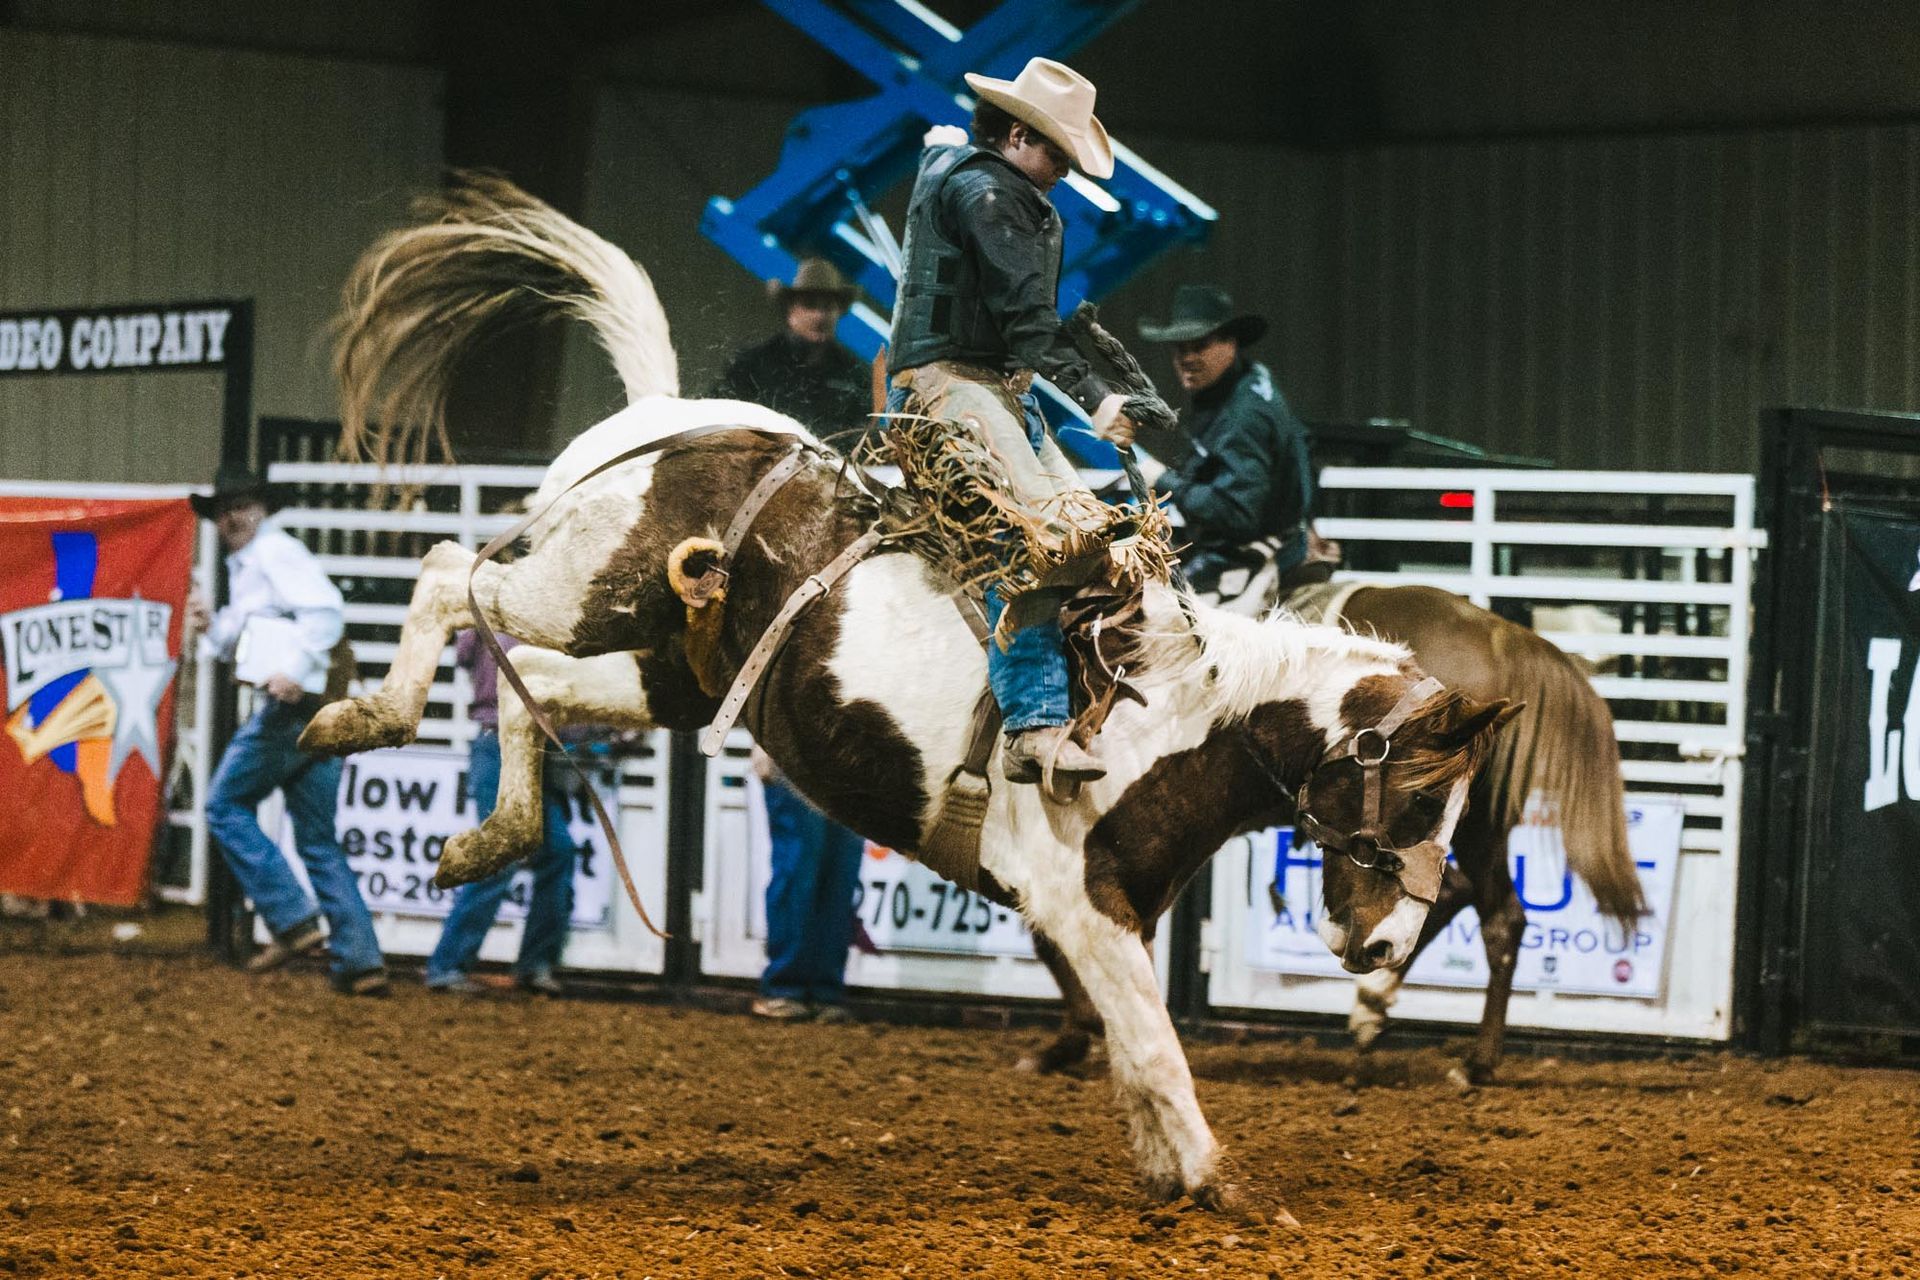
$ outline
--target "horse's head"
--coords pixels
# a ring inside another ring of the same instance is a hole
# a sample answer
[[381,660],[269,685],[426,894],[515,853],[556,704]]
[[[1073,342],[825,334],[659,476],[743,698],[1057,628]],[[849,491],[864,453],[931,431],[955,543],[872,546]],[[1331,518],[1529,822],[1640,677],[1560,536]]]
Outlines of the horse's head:
[[1466,801],[1469,783],[1487,753],[1494,731],[1520,709],[1504,699],[1486,704],[1417,676],[1370,678],[1364,697],[1347,699],[1349,709],[1368,701],[1388,708],[1349,724],[1348,735],[1328,751],[1299,790],[1296,829],[1321,848],[1324,902],[1318,932],[1347,970],[1356,974],[1403,963],[1411,953],[1440,888],[1447,848]]

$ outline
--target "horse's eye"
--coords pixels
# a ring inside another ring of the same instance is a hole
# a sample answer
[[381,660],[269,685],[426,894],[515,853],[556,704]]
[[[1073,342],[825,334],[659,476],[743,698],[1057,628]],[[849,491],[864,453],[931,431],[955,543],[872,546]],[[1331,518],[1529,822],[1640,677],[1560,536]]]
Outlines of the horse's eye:
[[1445,813],[1446,798],[1427,791],[1414,792],[1409,799],[1402,818],[1395,826],[1403,826],[1409,828],[1415,838],[1423,836],[1440,822]]

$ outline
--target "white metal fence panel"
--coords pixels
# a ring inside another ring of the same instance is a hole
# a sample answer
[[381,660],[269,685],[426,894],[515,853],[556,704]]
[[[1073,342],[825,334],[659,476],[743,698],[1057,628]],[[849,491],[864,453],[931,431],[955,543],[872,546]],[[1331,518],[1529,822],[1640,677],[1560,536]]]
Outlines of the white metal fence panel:
[[[543,467],[473,466],[385,469],[363,465],[282,462],[270,465],[268,479],[302,494],[299,504],[276,512],[272,522],[305,541],[349,598],[345,613],[364,692],[378,682],[391,662],[421,554],[436,541],[452,539],[475,548],[518,518],[508,507],[539,485]],[[657,923],[664,921],[666,901],[667,736],[659,732],[613,754],[615,806],[610,806],[639,894]],[[641,922],[616,882],[605,926],[573,928],[563,961],[570,968],[657,974],[665,968],[665,946]],[[465,751],[477,730],[466,714],[471,692],[450,646],[442,655],[416,748]],[[428,911],[376,910],[375,924],[383,949],[394,955],[425,956],[438,940],[443,910]],[[375,484],[419,489],[430,503],[420,509],[367,511],[365,496]],[[522,925],[504,913],[491,930],[480,957],[509,962],[517,952]],[[585,874],[612,875],[603,852],[587,862]],[[262,821],[278,822],[277,808],[267,808]]]
[[[1730,1031],[1752,554],[1765,538],[1753,525],[1753,480],[1746,475],[1329,467],[1320,477],[1328,510],[1363,509],[1367,516],[1333,514],[1318,521],[1320,532],[1343,543],[1351,570],[1340,579],[1381,584],[1421,583],[1453,590],[1495,611],[1524,614],[1546,638],[1597,667],[1591,683],[1613,708],[1629,796],[1679,796],[1685,812],[1662,994],[1654,999],[1516,990],[1509,1011],[1514,1026],[1724,1039]],[[1244,838],[1230,843],[1212,865],[1212,914],[1201,956],[1213,1007],[1343,1013],[1353,1005],[1351,980],[1270,972],[1248,963],[1248,933],[1273,875]],[[1401,1018],[1477,1022],[1481,991],[1408,984],[1394,1012]]]
[[[164,901],[201,905],[206,898],[209,848],[203,800],[215,761],[211,757],[213,698],[213,665],[190,644],[181,656],[176,682],[174,751],[162,792],[167,812],[167,833],[154,855],[154,892]],[[182,500],[196,491],[189,486],[74,482],[0,481],[0,497],[47,497],[110,500]],[[197,532],[193,581],[209,597],[219,564],[218,540],[210,523],[201,522]]]

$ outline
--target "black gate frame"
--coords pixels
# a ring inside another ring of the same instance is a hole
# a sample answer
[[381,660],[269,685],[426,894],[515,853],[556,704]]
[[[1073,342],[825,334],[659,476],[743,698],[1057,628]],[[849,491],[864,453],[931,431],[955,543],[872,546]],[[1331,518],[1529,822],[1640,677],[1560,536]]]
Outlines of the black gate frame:
[[[1736,926],[1734,1033],[1739,1044],[1770,1055],[1820,1046],[1798,1042],[1805,1011],[1799,980],[1804,941],[1800,924],[1803,888],[1799,848],[1810,815],[1811,745],[1821,710],[1814,681],[1818,629],[1800,606],[1822,570],[1821,521],[1836,496],[1862,499],[1897,491],[1908,502],[1920,502],[1920,414],[1813,408],[1777,408],[1761,412],[1762,449],[1755,517],[1769,538],[1756,572],[1749,674],[1743,831]],[[1828,462],[1829,452],[1842,449],[1881,454],[1907,463],[1916,479],[1890,482],[1883,471],[1874,485]]]

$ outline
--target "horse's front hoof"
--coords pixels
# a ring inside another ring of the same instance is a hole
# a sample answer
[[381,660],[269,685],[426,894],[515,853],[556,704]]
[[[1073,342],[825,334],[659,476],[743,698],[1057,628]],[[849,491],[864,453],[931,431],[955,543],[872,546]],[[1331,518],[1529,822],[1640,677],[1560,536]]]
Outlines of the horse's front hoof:
[[414,727],[372,698],[341,701],[321,708],[305,728],[298,741],[299,750],[307,753],[343,756],[366,750],[404,745],[414,739]]
[[1242,1226],[1269,1225],[1298,1228],[1300,1223],[1282,1204],[1265,1202],[1239,1183],[1208,1183],[1188,1194],[1195,1205]]
[[531,850],[492,834],[484,827],[451,836],[444,847],[434,878],[434,884],[441,888],[451,888],[486,878],[527,855]]
[[1356,1017],[1349,1020],[1356,1052],[1366,1053],[1373,1047],[1383,1034],[1387,1025],[1385,1019],[1377,1017],[1370,1020],[1362,1020]]

